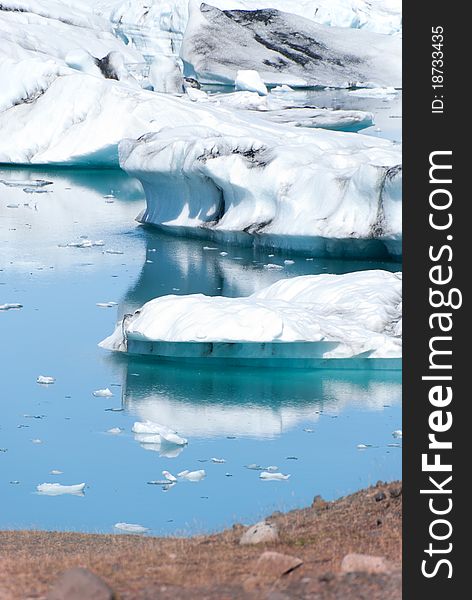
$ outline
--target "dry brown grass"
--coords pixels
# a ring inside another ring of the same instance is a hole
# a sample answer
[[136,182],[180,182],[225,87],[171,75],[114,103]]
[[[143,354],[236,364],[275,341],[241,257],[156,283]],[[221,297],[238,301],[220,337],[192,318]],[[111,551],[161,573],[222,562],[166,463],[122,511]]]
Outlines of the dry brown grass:
[[[303,566],[275,583],[275,588],[290,594],[287,598],[349,598],[348,589],[357,590],[352,598],[364,598],[359,589],[370,592],[365,598],[376,599],[376,585],[381,591],[383,600],[401,598],[399,569],[401,562],[401,496],[395,495],[401,484],[397,482],[367,489],[332,503],[317,502],[312,507],[283,514],[274,514],[269,519],[277,523],[280,531],[280,541],[266,546],[240,546],[238,542],[243,529],[237,526],[220,534],[183,539],[142,537],[121,535],[103,535],[22,531],[0,531],[0,600],[9,600],[45,597],[50,586],[65,569],[75,566],[87,567],[105,579],[121,598],[181,598],[191,596],[205,598],[266,598],[273,584],[255,590],[246,585],[259,555],[265,548],[297,556],[304,561]],[[385,556],[392,566],[392,576],[355,578],[338,574],[341,560],[349,551]],[[381,501],[375,501],[375,495],[383,491],[387,497]]]

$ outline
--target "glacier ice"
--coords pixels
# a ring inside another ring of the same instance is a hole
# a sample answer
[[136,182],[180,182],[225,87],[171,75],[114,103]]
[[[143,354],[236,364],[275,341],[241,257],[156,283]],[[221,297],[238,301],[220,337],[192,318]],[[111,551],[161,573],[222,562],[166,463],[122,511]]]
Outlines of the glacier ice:
[[123,140],[119,146],[121,167],[142,182],[148,206],[139,217],[140,222],[170,227],[184,231],[189,228],[204,235],[223,234],[227,240],[238,234],[249,234],[274,246],[297,247],[299,238],[307,238],[306,246],[316,254],[330,253],[325,240],[363,240],[368,244],[379,241],[391,255],[400,254],[401,226],[401,152],[399,146],[383,140],[355,134],[306,129],[297,136],[298,129],[263,122],[259,119],[249,128],[233,129],[235,135],[226,135],[216,129],[200,126],[167,128],[158,133],[146,135],[137,140]]
[[[188,20],[188,0],[169,0],[165,2],[149,2],[149,0],[99,0],[92,3],[94,11],[112,22],[118,34],[147,57],[151,59],[158,55],[179,55],[182,39]],[[387,34],[400,33],[402,21],[401,0],[318,0],[314,2],[310,0],[210,0],[209,4],[223,10],[251,10],[272,8],[295,14],[324,25],[362,29]]]
[[[295,359],[300,348],[296,343],[311,342],[310,347],[318,352],[318,359],[376,358],[397,359],[401,358],[401,336],[398,332],[401,319],[401,274],[377,270],[336,275],[308,275],[280,281],[248,297],[242,298],[210,297],[199,294],[184,296],[164,296],[150,301],[132,316],[128,315],[119,323],[111,336],[100,343],[101,347],[116,351],[146,353],[180,359],[190,358],[194,355],[188,346],[201,349],[200,358],[222,358],[235,357],[255,359],[266,356],[268,347],[274,353],[275,344],[282,345]],[[239,346],[241,351],[239,355],[234,354]]]
[[268,94],[268,91],[258,72],[254,70],[246,70],[242,69],[237,71],[235,81],[235,89],[240,91],[244,91],[255,92],[259,95],[264,96]]
[[[256,70],[266,85],[288,85],[292,87],[321,86],[343,88],[375,82],[379,86],[401,86],[401,38],[358,29],[338,28],[317,24],[305,18],[271,9],[252,11],[222,11],[215,7],[196,0],[189,3],[190,14],[181,49],[181,55],[184,65],[184,75],[197,79],[200,83],[234,85],[238,70]],[[220,45],[214,41],[225,40]]]

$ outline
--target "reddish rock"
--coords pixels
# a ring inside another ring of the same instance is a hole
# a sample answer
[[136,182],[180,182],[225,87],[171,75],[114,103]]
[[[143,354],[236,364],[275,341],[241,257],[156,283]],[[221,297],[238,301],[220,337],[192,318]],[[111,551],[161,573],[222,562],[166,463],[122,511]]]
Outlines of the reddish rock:
[[47,600],[114,600],[115,596],[110,587],[99,577],[87,569],[83,568],[73,568],[64,572],[55,583],[47,596]]
[[347,554],[343,559],[341,565],[341,571],[345,573],[354,573],[358,572],[369,573],[387,573],[389,570],[388,564],[383,557],[361,554],[351,553],[353,554]]
[[255,574],[261,577],[277,578],[292,571],[302,565],[303,561],[296,557],[278,552],[267,551],[262,553],[255,566]]

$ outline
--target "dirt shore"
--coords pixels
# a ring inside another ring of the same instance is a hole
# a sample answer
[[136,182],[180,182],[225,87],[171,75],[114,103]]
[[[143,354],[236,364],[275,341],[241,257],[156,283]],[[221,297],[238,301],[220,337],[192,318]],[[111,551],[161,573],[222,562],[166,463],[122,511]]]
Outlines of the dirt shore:
[[[267,518],[268,522],[275,523],[279,531],[279,541],[255,545],[240,545],[239,541],[245,528],[238,525],[219,534],[189,538],[158,538],[124,535],[102,535],[25,531],[0,531],[0,600],[6,600],[46,598],[49,590],[62,572],[71,567],[86,567],[104,579],[111,587],[119,599],[147,600],[200,598],[209,600],[238,599],[284,600],[295,599],[330,600],[401,600],[401,482],[379,483],[375,486],[333,502],[315,501],[311,507],[285,514],[277,513]],[[273,551],[301,559],[303,564],[289,573],[279,576],[263,574],[257,561],[264,551]],[[357,572],[346,573],[341,567],[342,558],[351,552],[384,557],[388,568],[381,573]]]

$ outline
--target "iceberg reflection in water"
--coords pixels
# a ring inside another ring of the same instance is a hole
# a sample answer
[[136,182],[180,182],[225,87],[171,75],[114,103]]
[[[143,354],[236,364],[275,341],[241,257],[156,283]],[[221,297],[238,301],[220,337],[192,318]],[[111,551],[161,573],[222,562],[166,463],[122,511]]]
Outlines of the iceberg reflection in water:
[[152,359],[126,359],[126,376],[122,389],[123,407],[140,419],[154,421],[168,425],[183,435],[208,438],[231,435],[255,438],[273,438],[295,428],[306,421],[317,424],[323,414],[340,415],[345,411],[382,411],[385,407],[399,404],[401,397],[401,375],[394,372],[379,373],[356,371],[318,371],[314,372],[281,370],[269,374],[261,369],[221,369],[184,367],[157,364]]

